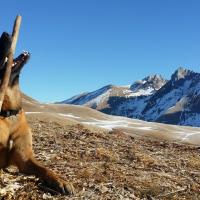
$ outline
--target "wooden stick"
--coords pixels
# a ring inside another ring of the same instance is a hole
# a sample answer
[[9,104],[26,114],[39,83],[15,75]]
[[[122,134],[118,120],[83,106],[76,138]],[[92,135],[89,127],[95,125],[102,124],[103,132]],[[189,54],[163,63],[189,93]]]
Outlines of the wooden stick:
[[8,55],[8,59],[6,65],[6,70],[3,78],[2,81],[0,88],[0,112],[2,107],[2,106],[6,90],[8,86],[11,73],[12,66],[13,62],[13,54],[14,56],[16,46],[19,33],[19,31],[21,23],[21,17],[19,14],[16,18],[13,29],[12,36],[12,44]]

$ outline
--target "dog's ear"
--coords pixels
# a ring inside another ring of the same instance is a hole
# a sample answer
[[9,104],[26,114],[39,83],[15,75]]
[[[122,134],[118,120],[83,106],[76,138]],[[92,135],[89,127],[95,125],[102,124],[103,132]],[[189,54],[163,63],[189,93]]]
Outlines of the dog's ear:
[[12,38],[11,35],[7,34],[9,33],[3,32],[3,33],[0,38],[0,71],[3,66],[5,59],[8,55],[12,42]]

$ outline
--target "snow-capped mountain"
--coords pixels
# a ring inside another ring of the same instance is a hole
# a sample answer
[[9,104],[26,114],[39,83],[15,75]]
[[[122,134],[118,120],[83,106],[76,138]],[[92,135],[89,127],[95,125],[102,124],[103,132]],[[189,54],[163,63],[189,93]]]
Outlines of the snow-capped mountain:
[[132,93],[136,96],[146,95],[146,96],[154,93],[162,87],[166,82],[166,80],[160,75],[156,75],[150,76],[147,77],[142,80],[137,81],[130,86],[130,90],[132,90]]
[[117,86],[109,85],[93,92],[86,93],[72,97],[71,99],[61,102],[62,103],[81,105],[84,105],[98,110],[108,114],[124,116],[141,119],[148,121],[155,121],[165,123],[195,126],[200,126],[200,74],[183,68],[178,68],[172,75],[169,81],[165,80],[161,75],[157,75],[149,76],[141,80],[135,82],[129,86]]
[[175,72],[171,77],[170,81],[169,81],[159,90],[150,98],[147,104],[141,114],[143,119],[150,121],[156,121],[166,123],[176,124],[183,125],[200,126],[200,74],[183,68],[178,68]]
[[[124,106],[122,105],[125,101],[127,105],[128,104],[130,99],[132,102],[132,106],[134,102],[136,103],[140,101],[140,99],[144,100],[148,98],[149,98],[149,96],[155,93],[162,85],[166,83],[166,79],[165,81],[160,75],[156,75],[152,76],[149,76],[140,81],[136,81],[134,84],[126,86],[120,86],[108,85],[93,92],[83,93],[84,94],[77,95],[67,100],[58,103],[72,104],[79,105],[83,105],[105,112],[111,114],[118,115],[122,115],[121,112],[123,112],[123,107],[122,109],[117,107],[117,105]],[[132,115],[128,115],[129,117],[133,117]]]
[[147,99],[163,86],[167,82],[159,75],[152,75],[154,76],[149,76],[139,81],[137,81],[131,85],[125,86],[119,86],[109,85],[99,89],[93,92],[89,92],[77,95],[67,100],[58,103],[72,104],[79,105],[84,105],[101,111],[110,114],[117,115],[121,115],[131,117],[137,117],[138,114],[142,112],[144,106],[147,102]]

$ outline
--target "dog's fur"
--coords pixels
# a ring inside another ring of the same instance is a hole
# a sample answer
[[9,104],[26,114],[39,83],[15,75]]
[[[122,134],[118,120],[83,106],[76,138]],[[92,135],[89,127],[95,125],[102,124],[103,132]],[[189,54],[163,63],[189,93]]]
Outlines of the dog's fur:
[[[27,122],[25,114],[21,107],[22,105],[21,94],[19,86],[19,75],[22,68],[29,58],[30,56],[28,52],[24,52],[26,53],[21,54],[18,58],[14,59],[14,63],[12,69],[9,85],[6,91],[5,97],[3,102],[2,109],[3,112],[10,111],[19,111],[18,114],[10,116],[9,117],[0,115],[0,168],[4,169],[10,165],[14,165],[18,167],[19,171],[25,174],[34,175],[40,178],[48,184],[51,188],[63,194],[70,194],[74,193],[74,189],[72,184],[66,182],[60,178],[55,174],[51,171],[39,163],[34,157],[32,147],[32,136],[31,131]],[[4,61],[8,53],[6,47],[11,44],[11,37],[7,33],[3,33],[0,39],[0,63],[5,63],[0,69],[0,83],[5,71],[5,65],[6,61],[2,62],[2,58]]]

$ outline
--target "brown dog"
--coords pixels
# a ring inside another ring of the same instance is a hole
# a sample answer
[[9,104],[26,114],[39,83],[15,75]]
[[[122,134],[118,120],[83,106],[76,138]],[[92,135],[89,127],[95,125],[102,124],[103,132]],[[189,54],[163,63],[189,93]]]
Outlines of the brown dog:
[[[21,93],[19,87],[19,75],[22,68],[30,57],[29,52],[25,52],[15,59],[14,58],[11,75],[9,82],[9,85],[7,89],[0,114],[0,168],[5,168],[11,165],[16,165],[20,172],[31,175],[35,175],[43,180],[51,187],[55,190],[63,194],[70,194],[74,193],[73,185],[64,181],[51,171],[39,163],[34,159],[32,147],[32,135],[23,110],[22,107]],[[0,39],[0,84],[5,71],[6,56],[8,55],[8,48],[11,44],[11,37],[8,33],[3,33]]]

